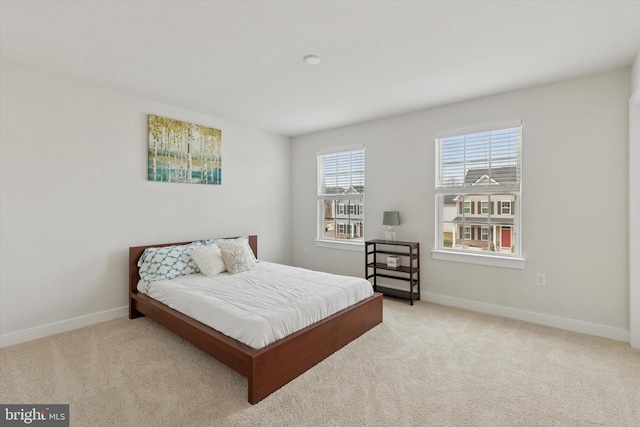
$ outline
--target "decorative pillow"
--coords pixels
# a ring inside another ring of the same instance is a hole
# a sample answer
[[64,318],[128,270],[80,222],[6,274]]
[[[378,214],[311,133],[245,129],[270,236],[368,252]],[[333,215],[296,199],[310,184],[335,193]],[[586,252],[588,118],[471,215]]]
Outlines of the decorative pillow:
[[193,258],[199,269],[206,277],[211,277],[226,271],[226,267],[219,246],[214,243],[196,248],[190,252],[191,257]]
[[138,262],[140,277],[147,282],[151,282],[159,280],[166,280],[185,275],[199,272],[198,266],[189,254],[192,249],[205,245],[201,242],[194,242],[186,245],[146,248]]
[[218,239],[214,241],[219,246],[221,250],[231,250],[237,248],[242,248],[245,252],[246,257],[254,263],[258,262],[249,244],[248,236],[244,236],[234,239]]
[[229,273],[234,274],[241,272],[250,270],[256,266],[255,261],[249,257],[247,255],[245,248],[241,246],[230,249],[222,249],[221,251],[224,262]]

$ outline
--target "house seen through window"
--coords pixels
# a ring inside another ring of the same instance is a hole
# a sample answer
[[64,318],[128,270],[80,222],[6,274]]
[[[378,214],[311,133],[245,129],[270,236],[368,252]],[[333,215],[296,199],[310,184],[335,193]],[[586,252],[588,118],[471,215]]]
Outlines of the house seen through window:
[[365,155],[364,147],[354,149],[346,149],[320,154],[317,159],[318,193],[318,240],[324,240],[362,242],[364,234]]
[[521,149],[522,141],[521,123],[516,126],[475,129],[468,133],[445,134],[436,138],[436,204],[437,208],[436,237],[436,249],[443,251],[472,252],[488,255],[520,256]]

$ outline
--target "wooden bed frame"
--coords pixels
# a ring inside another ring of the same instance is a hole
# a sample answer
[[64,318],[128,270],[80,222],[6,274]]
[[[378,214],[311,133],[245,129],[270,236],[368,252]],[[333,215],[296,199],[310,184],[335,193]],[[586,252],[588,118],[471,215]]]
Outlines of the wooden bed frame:
[[[133,319],[145,315],[248,378],[248,402],[255,404],[317,364],[350,342],[382,322],[382,293],[376,293],[371,297],[267,346],[257,350],[225,335],[208,326],[189,317],[137,291],[137,285],[140,279],[138,272],[137,262],[146,248],[186,244],[191,242],[181,242],[129,247],[129,293],[130,297],[129,318]],[[257,257],[257,235],[249,236],[249,244]]]

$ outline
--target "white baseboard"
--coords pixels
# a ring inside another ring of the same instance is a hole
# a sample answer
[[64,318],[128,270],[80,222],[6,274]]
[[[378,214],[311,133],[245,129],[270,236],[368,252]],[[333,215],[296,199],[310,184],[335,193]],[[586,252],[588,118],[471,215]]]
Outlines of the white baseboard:
[[603,337],[626,342],[630,341],[630,330],[591,323],[578,320],[553,316],[551,315],[491,304],[426,292],[421,292],[421,299],[430,302],[469,310],[543,325],[596,336]]
[[129,307],[127,306],[117,308],[74,318],[13,332],[0,335],[0,348],[5,347],[40,338],[72,330],[121,317],[128,316]]

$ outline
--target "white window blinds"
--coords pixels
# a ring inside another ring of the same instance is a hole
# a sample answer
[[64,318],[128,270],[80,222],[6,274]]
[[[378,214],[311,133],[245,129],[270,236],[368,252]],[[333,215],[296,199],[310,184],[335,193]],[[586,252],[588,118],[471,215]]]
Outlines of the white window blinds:
[[502,191],[516,191],[520,189],[521,167],[521,126],[509,128],[483,131],[460,135],[445,136],[436,138],[436,190],[452,190],[473,187],[473,191],[478,191],[483,188],[499,185]]
[[365,165],[364,148],[360,149],[330,153],[318,155],[318,196],[324,198],[362,198],[365,190]]

